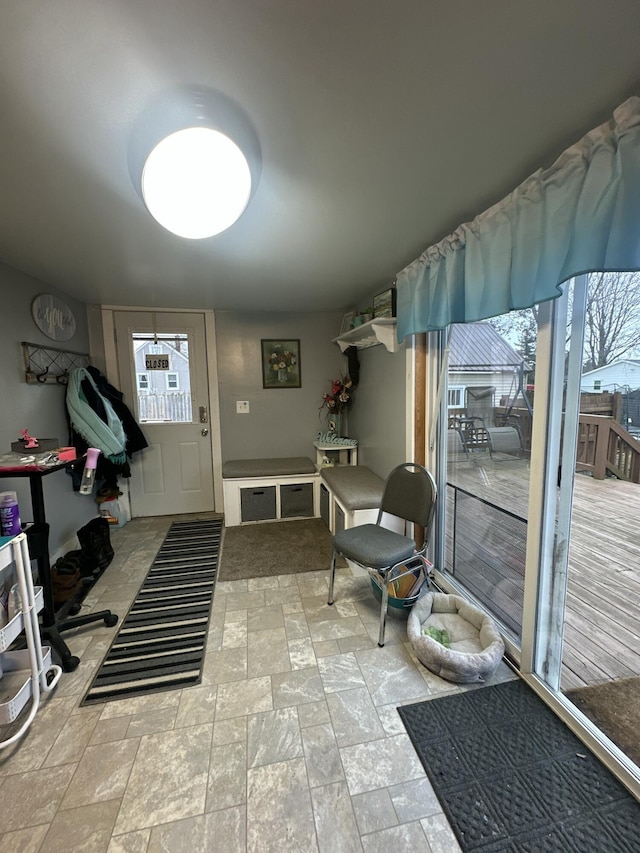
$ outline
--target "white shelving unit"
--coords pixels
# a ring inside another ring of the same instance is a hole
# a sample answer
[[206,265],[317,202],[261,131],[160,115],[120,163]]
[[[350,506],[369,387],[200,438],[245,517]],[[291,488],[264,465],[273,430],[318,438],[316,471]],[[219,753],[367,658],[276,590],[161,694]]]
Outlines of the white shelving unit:
[[329,459],[336,460],[338,464],[358,465],[358,444],[342,445],[338,443],[315,441],[314,446],[316,450],[316,467],[318,471],[321,471],[323,459],[326,455]]
[[340,335],[333,340],[343,352],[350,346],[355,346],[359,349],[368,348],[380,344],[384,345],[389,352],[396,352],[399,347],[396,334],[397,322],[395,318],[375,318]]
[[[0,725],[5,726],[15,721],[31,699],[31,706],[29,712],[17,730],[0,741],[0,749],[16,742],[27,730],[36,715],[40,702],[41,693],[52,691],[62,674],[62,668],[51,663],[51,651],[49,647],[42,647],[38,621],[38,614],[43,607],[42,587],[34,587],[33,583],[26,535],[21,533],[0,545],[0,583],[7,583],[10,566],[15,563],[15,577],[19,587],[22,606],[20,611],[5,625],[0,629]],[[10,650],[11,645],[23,630],[25,634],[27,649]]]

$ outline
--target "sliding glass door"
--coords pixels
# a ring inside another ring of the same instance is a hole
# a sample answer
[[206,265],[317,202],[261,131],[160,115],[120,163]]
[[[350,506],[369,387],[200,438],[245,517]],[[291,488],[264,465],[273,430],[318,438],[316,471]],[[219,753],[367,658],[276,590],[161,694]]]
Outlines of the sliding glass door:
[[[609,396],[588,394],[583,389],[593,284],[584,275],[566,284],[562,298],[490,321],[457,327],[430,338],[439,363],[437,470],[441,499],[437,518],[434,554],[439,584],[447,591],[458,591],[482,606],[501,626],[510,656],[528,682],[636,794],[640,793],[637,740],[640,675],[640,570],[637,520],[640,509],[640,446],[619,421],[624,408],[612,393],[611,411],[605,409]],[[627,729],[610,726],[618,710],[627,714]]]
[[[640,765],[638,739],[640,680],[640,550],[636,524],[640,509],[640,445],[626,428],[623,385],[614,381],[621,367],[612,356],[630,327],[622,318],[623,306],[615,303],[622,287],[635,304],[635,317],[640,316],[640,274],[601,274],[577,279],[568,291],[569,314],[562,408],[562,472],[556,510],[553,561],[541,567],[537,642],[533,671],[563,702],[570,701],[570,710],[596,738],[604,760]],[[593,386],[593,376],[610,377]],[[607,324],[617,330],[614,336],[607,335]],[[596,359],[602,360],[600,367],[593,367]]]

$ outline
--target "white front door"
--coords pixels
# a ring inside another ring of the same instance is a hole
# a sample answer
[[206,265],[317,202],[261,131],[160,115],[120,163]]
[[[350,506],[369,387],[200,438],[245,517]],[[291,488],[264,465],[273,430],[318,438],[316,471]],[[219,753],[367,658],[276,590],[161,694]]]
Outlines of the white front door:
[[133,456],[129,486],[132,517],[214,511],[214,499],[205,329],[204,314],[195,313],[131,312],[115,311],[114,318],[121,389],[150,446]]

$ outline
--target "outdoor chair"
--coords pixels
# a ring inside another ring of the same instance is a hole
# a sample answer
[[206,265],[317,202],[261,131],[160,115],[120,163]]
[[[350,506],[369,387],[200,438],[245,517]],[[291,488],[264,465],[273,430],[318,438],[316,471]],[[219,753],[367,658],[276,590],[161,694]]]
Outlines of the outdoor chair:
[[[381,599],[378,646],[384,646],[385,628],[390,584],[416,570],[404,564],[415,557],[425,557],[436,506],[437,488],[432,476],[423,466],[413,463],[403,463],[392,470],[386,481],[376,522],[357,526],[340,531],[333,538],[333,550],[330,569],[328,605],[334,604],[334,587],[336,559],[340,555],[366,569],[381,591]],[[407,534],[410,523],[424,527],[424,543],[418,550],[415,540]],[[385,514],[401,520],[404,525],[404,535],[382,526]]]
[[466,454],[491,451],[491,443],[488,430],[485,424],[484,419],[478,416],[471,417],[467,416],[457,418],[457,426]]
[[447,460],[457,462],[464,460],[467,455],[467,453],[461,433],[459,428],[449,428],[447,432]]
[[[462,444],[467,455],[488,453],[491,459],[495,461],[504,461],[508,459],[521,459],[524,455],[523,441],[518,423],[504,418],[499,426],[487,426],[484,418],[477,416],[472,417],[457,417],[455,431],[459,434]],[[449,447],[453,439],[449,437]]]
[[519,459],[524,458],[524,444],[520,424],[520,416],[516,414],[496,414],[495,419],[495,427],[489,431],[492,439],[493,451],[499,453]]

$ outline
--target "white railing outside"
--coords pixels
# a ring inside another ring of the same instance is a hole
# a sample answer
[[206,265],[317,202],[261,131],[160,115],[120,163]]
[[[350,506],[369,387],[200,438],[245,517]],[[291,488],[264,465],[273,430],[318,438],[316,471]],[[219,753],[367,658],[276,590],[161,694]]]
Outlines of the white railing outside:
[[142,393],[138,392],[138,407],[139,419],[141,423],[150,422],[162,422],[179,423],[192,422],[192,408],[191,393],[184,392]]

